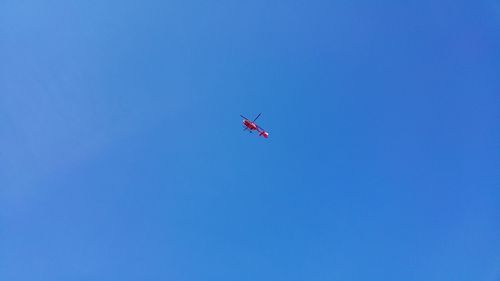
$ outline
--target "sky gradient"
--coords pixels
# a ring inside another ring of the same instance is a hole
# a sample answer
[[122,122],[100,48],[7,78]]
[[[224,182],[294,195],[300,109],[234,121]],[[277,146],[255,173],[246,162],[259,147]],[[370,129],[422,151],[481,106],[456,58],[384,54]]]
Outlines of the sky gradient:
[[[0,2],[0,280],[18,281],[73,280],[112,280],[231,281],[270,280],[500,281],[500,4],[497,0],[389,1],[278,1],[274,0],[228,1],[177,0],[173,1],[60,1],[4,0]],[[258,124],[271,133],[268,140],[243,132],[239,113],[250,117],[263,112]]]

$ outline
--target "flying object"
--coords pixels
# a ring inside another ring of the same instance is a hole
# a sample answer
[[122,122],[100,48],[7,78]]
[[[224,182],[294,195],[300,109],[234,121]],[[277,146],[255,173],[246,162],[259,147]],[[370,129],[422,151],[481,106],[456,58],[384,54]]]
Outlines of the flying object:
[[259,136],[264,136],[262,137],[267,138],[269,137],[269,133],[255,123],[256,120],[260,117],[261,113],[259,113],[256,118],[252,121],[242,115],[240,115],[243,119],[244,117],[243,123],[244,127],[244,131],[249,130],[250,133],[252,133],[252,131],[257,131],[259,134]]

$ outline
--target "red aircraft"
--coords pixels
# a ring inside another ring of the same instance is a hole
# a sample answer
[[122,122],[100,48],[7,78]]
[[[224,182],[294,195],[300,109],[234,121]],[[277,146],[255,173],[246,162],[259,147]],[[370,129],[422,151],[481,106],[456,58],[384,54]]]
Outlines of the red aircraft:
[[261,113],[259,113],[259,115],[252,121],[251,121],[247,118],[241,115],[240,116],[245,119],[243,120],[244,130],[244,131],[248,129],[251,134],[253,130],[259,132],[259,136],[264,136],[262,137],[267,138],[269,137],[269,133],[255,123],[256,120],[260,117]]

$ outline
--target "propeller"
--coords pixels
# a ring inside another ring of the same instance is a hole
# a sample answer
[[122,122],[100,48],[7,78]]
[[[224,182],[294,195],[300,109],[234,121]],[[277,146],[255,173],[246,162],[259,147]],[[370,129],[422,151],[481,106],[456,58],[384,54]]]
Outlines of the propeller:
[[244,116],[240,114],[241,117],[247,120],[250,120]]
[[257,114],[259,115],[252,121],[254,122],[260,117],[261,113]]

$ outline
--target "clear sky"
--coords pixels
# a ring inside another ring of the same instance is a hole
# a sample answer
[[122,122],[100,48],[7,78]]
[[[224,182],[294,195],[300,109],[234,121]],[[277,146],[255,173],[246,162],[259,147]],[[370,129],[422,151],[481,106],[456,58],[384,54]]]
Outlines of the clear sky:
[[[0,280],[16,281],[75,280],[109,280],[230,281],[273,280],[500,281],[500,2],[496,0],[345,1],[207,0],[142,1],[6,0],[0,1]],[[258,124],[271,133],[268,140],[243,132],[239,113],[251,117],[263,112]]]

